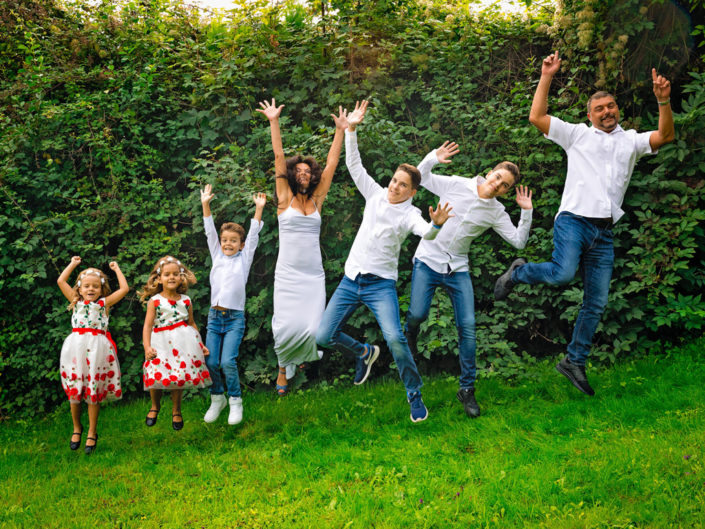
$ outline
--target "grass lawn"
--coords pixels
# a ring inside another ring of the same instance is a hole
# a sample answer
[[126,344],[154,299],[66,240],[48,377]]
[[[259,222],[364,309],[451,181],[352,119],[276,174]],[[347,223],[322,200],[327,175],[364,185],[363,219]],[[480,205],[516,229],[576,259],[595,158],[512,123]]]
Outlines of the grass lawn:
[[591,398],[580,393],[552,368],[556,361],[532,367],[531,378],[513,385],[497,379],[480,379],[476,396],[484,413],[478,420],[467,419],[455,397],[456,377],[427,378],[423,394],[431,415],[425,423],[411,423],[402,385],[397,379],[376,380],[361,387],[319,386],[280,399],[273,392],[244,394],[245,421],[237,427],[226,426],[227,409],[212,426],[201,422],[208,403],[199,398],[184,403],[185,429],[174,433],[170,423],[170,402],[165,398],[157,426],[148,429],[143,422],[150,403],[146,400],[107,406],[101,412],[98,449],[90,456],[68,450],[71,423],[67,405],[45,420],[29,423],[11,422],[0,423],[0,528],[55,528],[92,527],[149,528],[314,527],[318,528],[481,527],[661,528],[705,526],[705,358],[705,338],[665,355],[644,357],[607,369],[594,367],[587,372],[598,394]]

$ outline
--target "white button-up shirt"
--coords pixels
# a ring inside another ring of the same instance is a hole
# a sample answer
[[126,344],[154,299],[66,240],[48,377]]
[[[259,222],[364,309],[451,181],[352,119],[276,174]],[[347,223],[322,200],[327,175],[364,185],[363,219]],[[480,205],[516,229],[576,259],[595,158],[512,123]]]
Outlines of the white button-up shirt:
[[414,256],[438,273],[469,271],[468,254],[471,242],[490,227],[510,244],[518,249],[524,248],[528,239],[532,218],[532,210],[522,209],[519,224],[515,227],[504,207],[496,198],[484,199],[478,196],[478,185],[484,181],[484,177],[480,176],[469,178],[433,174],[431,170],[438,162],[435,149],[427,155],[418,167],[422,176],[421,185],[439,197],[441,204],[449,203],[453,208],[454,217],[450,217],[435,240],[421,240]]
[[570,124],[551,115],[549,131],[546,137],[561,146],[566,152],[568,162],[566,180],[559,212],[566,211],[585,217],[602,218],[611,217],[614,223],[625,213],[621,208],[624,196],[637,160],[647,154],[653,154],[649,141],[651,132],[637,133],[634,129],[624,130],[619,125],[609,134],[594,127],[583,124]]
[[401,244],[410,232],[427,239],[434,239],[441,230],[433,228],[433,224],[424,220],[419,209],[413,206],[411,199],[395,204],[390,203],[387,196],[387,188],[382,188],[366,171],[362,165],[357,144],[356,132],[346,131],[346,165],[358,189],[366,200],[362,221],[345,264],[345,276],[354,281],[358,274],[373,274],[383,278],[396,280],[398,276],[398,261]]
[[212,216],[204,217],[204,226],[213,266],[210,273],[211,295],[211,306],[217,306],[234,310],[245,310],[245,289],[250,269],[259,238],[259,233],[264,223],[251,218],[250,228],[243,249],[232,256],[227,256],[222,252],[219,239]]

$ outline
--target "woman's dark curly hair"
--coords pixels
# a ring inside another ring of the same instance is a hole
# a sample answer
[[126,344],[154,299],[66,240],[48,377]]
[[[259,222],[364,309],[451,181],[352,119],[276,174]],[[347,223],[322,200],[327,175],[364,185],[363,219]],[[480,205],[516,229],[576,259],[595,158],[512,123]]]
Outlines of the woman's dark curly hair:
[[[296,165],[303,162],[309,166],[311,173],[311,177],[308,188],[305,193],[307,197],[311,197],[320,181],[322,172],[322,168],[313,157],[304,157],[300,155],[296,155],[286,159],[287,175],[277,175],[277,178],[286,178],[292,193],[296,196],[299,188],[296,179]],[[289,205],[283,205],[279,204],[279,200],[276,196],[276,202],[279,208],[286,207]]]

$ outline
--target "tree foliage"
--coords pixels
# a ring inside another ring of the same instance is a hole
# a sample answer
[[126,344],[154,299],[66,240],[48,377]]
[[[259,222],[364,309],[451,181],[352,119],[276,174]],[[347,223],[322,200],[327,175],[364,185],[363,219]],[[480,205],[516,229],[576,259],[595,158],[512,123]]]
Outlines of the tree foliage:
[[[199,12],[174,0],[85,3],[78,0],[21,0],[0,5],[0,276],[4,305],[0,321],[0,410],[32,415],[59,403],[57,357],[70,320],[55,280],[73,254],[109,273],[108,262],[117,259],[134,289],[143,284],[155,259],[168,252],[187,262],[200,280],[192,290],[198,324],[206,326],[209,260],[197,189],[210,182],[218,195],[213,205],[217,225],[227,220],[245,224],[253,209],[249,199],[254,191],[273,193],[273,165],[267,122],[254,111],[259,100],[274,97],[285,106],[282,124],[285,152],[311,154],[324,161],[333,134],[332,111],[368,97],[373,105],[359,134],[365,166],[383,185],[400,162],[418,163],[426,152],[451,138],[463,148],[449,169],[470,177],[505,159],[516,161],[534,193],[535,212],[531,238],[523,256],[537,261],[551,258],[553,218],[560,202],[566,164],[563,150],[544,139],[527,121],[542,58],[558,46],[566,60],[550,92],[550,112],[572,122],[584,120],[584,103],[596,86],[616,93],[626,126],[647,130],[657,127],[657,109],[651,91],[649,71],[653,65],[673,81],[677,140],[637,166],[625,202],[627,215],[616,227],[616,258],[609,304],[595,339],[593,359],[611,360],[701,331],[705,312],[703,267],[705,71],[703,67],[703,27],[687,25],[703,13],[702,2],[692,1],[689,12],[659,0],[564,1],[557,9],[537,8],[528,18],[508,17],[492,10],[476,14],[454,4],[417,0],[279,2],[246,2],[228,14],[203,18]],[[569,338],[583,292],[578,279],[565,288],[519,286],[508,302],[492,302],[492,284],[516,252],[489,232],[474,243],[470,256],[478,323],[478,363],[485,374],[518,376],[523,362],[562,350]],[[241,379],[251,387],[269,382],[275,363],[271,334],[273,273],[277,251],[277,218],[270,204],[248,285],[247,330],[240,352]],[[324,210],[321,240],[329,295],[343,274],[343,264],[361,218],[363,203],[341,162]],[[141,329],[144,313],[133,291],[113,311],[110,328],[117,341],[127,395],[141,393]],[[439,294],[420,338],[424,351],[420,369],[457,369],[457,344],[449,299]],[[359,311],[350,321],[351,332],[367,341],[383,341],[369,311]],[[399,287],[403,311],[408,303],[410,263],[417,241],[409,239],[402,250]],[[325,376],[347,371],[350,361],[335,355],[322,368]],[[422,208],[434,200],[423,191],[414,200]],[[518,207],[507,199],[508,212],[517,219]]]

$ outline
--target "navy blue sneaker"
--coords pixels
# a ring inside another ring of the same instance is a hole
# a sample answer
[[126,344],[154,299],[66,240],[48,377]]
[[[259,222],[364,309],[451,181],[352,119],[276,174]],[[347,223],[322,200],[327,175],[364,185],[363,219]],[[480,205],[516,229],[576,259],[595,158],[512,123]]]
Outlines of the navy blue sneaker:
[[371,367],[378,357],[381,349],[375,345],[373,346],[365,343],[366,355],[362,357],[358,357],[356,363],[356,369],[354,383],[356,385],[361,385],[366,381],[371,371]]
[[413,422],[419,422],[425,420],[428,416],[428,411],[423,402],[420,391],[417,391],[411,394],[407,394],[407,399],[410,405],[410,417]]

